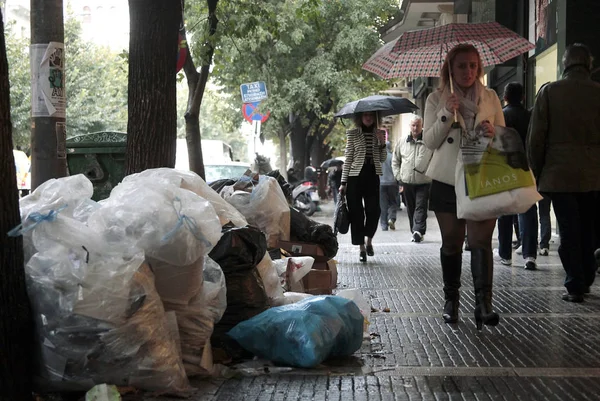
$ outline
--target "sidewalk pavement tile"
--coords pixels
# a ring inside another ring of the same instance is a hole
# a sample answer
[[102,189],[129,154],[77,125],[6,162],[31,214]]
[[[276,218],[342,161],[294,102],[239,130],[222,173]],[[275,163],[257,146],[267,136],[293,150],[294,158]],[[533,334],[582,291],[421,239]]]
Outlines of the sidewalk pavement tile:
[[[441,269],[439,265],[440,232],[434,215],[429,213],[427,233],[423,243],[412,243],[405,210],[398,213],[395,231],[378,231],[374,239],[375,255],[365,264],[358,262],[358,247],[350,245],[350,234],[339,235],[340,248],[337,256],[339,273],[338,288],[360,288],[374,309],[369,330],[373,334],[355,356],[311,370],[294,369],[290,372],[227,380],[193,381],[200,391],[189,400],[215,401],[236,400],[286,401],[291,400],[338,400],[343,401],[384,400],[598,400],[600,395],[600,294],[595,287],[582,305],[562,301],[564,273],[554,243],[548,257],[538,257],[538,271],[526,271],[519,255],[513,255],[513,267],[495,264],[493,306],[502,315],[498,327],[486,327],[480,332],[476,331],[473,316],[474,300],[469,251],[464,253],[459,324],[445,325],[441,318],[443,298]],[[325,203],[313,219],[328,224],[332,223],[333,205]]]

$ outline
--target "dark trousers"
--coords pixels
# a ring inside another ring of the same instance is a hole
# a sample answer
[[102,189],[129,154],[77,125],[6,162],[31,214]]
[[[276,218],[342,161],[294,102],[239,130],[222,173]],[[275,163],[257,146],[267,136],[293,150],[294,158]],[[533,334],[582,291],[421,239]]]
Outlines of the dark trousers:
[[551,222],[550,213],[551,201],[549,197],[545,196],[542,200],[538,202],[539,215],[540,231],[540,248],[544,248],[548,249],[551,237]]
[[381,211],[380,216],[380,225],[385,228],[388,226],[388,220],[396,221],[397,212],[399,204],[398,201],[399,189],[399,185],[380,185],[380,207]]
[[512,215],[513,217],[513,225],[515,234],[517,239],[517,242],[520,246],[521,240],[521,233],[518,220],[518,215]]
[[498,228],[498,241],[499,245],[498,249],[499,255],[502,259],[512,260],[512,246],[513,224],[516,217],[517,219],[517,215],[506,215],[498,218],[497,226]]
[[538,234],[538,224],[537,205],[534,204],[527,212],[518,215],[519,222],[519,226],[521,233],[522,254],[523,258],[531,257],[536,258],[537,254]]
[[351,241],[353,245],[362,245],[365,241],[364,237],[373,237],[376,231],[380,214],[379,189],[379,177],[376,173],[374,164],[365,163],[359,175],[348,178],[346,193],[346,197],[350,218]]
[[332,181],[329,181],[329,186],[331,190],[333,198],[335,204],[337,204],[338,200],[338,196],[339,186],[336,182]]
[[422,235],[425,235],[427,226],[426,222],[427,216],[427,209],[429,200],[430,184],[419,184],[415,185],[411,184],[403,184],[404,191],[403,191],[405,198],[410,228],[411,233],[418,232]]
[[597,201],[600,197],[600,191],[580,193],[550,193],[544,194],[550,197],[557,221],[560,238],[560,244],[558,252],[566,274],[565,285],[569,293],[578,294],[583,294],[586,288],[592,285],[595,277],[596,265],[594,253],[597,242],[597,229],[595,225],[599,211]]

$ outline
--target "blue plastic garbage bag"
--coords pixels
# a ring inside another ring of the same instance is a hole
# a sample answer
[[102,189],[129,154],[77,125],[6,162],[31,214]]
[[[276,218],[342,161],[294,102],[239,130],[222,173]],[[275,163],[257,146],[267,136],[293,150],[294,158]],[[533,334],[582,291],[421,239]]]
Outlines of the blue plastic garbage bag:
[[353,301],[338,296],[314,296],[293,304],[271,308],[237,325],[227,333],[232,338],[248,351],[259,357],[290,366],[308,368],[313,367],[330,357],[351,355],[361,347],[363,336],[363,325],[364,319],[359,309]]

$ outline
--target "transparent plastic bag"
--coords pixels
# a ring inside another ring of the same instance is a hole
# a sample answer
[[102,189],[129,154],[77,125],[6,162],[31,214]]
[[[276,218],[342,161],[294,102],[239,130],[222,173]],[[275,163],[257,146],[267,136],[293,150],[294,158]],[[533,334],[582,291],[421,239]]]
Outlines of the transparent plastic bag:
[[364,317],[364,327],[363,331],[368,337],[368,326],[370,323],[371,306],[370,304],[363,295],[361,291],[357,289],[345,289],[336,292],[336,296],[338,296],[354,301],[359,308],[361,313]]
[[[290,208],[283,192],[276,179],[268,176],[260,176],[259,183],[255,186],[250,194],[243,191],[235,191],[229,196],[225,195],[225,199],[244,215],[250,225],[254,225],[261,229],[265,234],[267,238],[267,244],[269,248],[276,248],[279,240],[287,241],[290,237]],[[222,196],[226,193],[222,192]]]
[[146,179],[124,181],[113,189],[109,198],[101,202],[102,207],[92,213],[88,220],[90,227],[105,234],[106,239],[112,244],[118,244],[124,241],[133,241],[137,246],[145,251],[147,256],[178,266],[190,265],[211,250],[221,236],[221,225],[214,209],[208,201],[189,191],[160,181],[156,182]]
[[206,361],[206,346],[210,347],[210,338],[213,332],[215,324],[219,322],[225,311],[227,304],[225,277],[222,270],[218,264],[207,256],[204,262],[203,282],[201,290],[190,302],[186,307],[175,310],[177,317],[180,335],[183,361],[188,376],[201,375],[209,375],[211,370],[212,361]]
[[193,263],[185,266],[175,266],[157,259],[146,258],[154,273],[156,289],[162,300],[166,310],[173,310],[178,308],[185,307],[189,304],[191,299],[195,298],[201,291],[203,283],[203,278],[204,256]]
[[264,284],[266,294],[269,298],[271,305],[279,305],[283,304],[283,289],[274,264],[268,252],[265,252],[265,255],[261,261],[257,266],[258,271]]
[[154,278],[150,269],[144,262],[143,252],[129,255],[114,254],[109,246],[102,252],[89,252],[76,247],[69,248],[58,245],[54,248],[34,255],[26,267],[28,291],[35,317],[36,343],[40,360],[40,370],[37,382],[38,391],[86,391],[95,385],[105,383],[176,394],[186,394],[190,388],[177,347],[170,332],[162,304],[154,286]]
[[68,216],[73,216],[73,211],[83,202],[90,200],[93,194],[93,185],[89,179],[82,174],[56,179],[51,179],[43,183],[31,193],[20,200],[20,209],[22,220],[25,221],[30,214],[35,212],[44,214],[61,207],[65,207],[62,213]]
[[171,184],[190,191],[209,201],[211,203],[220,219],[221,225],[224,225],[230,222],[239,227],[247,226],[247,222],[243,215],[227,202],[205,182],[202,178],[192,171],[185,171],[167,168],[158,168],[156,169],[149,169],[142,172],[125,177],[124,182],[141,179],[162,180]]
[[[19,227],[15,227],[9,235],[22,235],[25,260],[26,264],[37,251],[34,239],[34,231],[45,232],[44,237],[48,238],[47,244],[41,246],[51,246],[53,242],[65,242],[60,238],[69,237],[75,230],[69,229],[70,221],[62,220],[65,217],[70,217],[83,222],[87,219],[88,211],[99,205],[90,199],[93,194],[93,185],[82,173],[74,176],[48,180],[35,189],[32,193],[20,199],[20,211],[22,223]],[[48,223],[55,222],[60,216],[62,222],[57,225],[48,226]],[[64,227],[54,233],[49,227]],[[45,240],[38,236],[38,245]]]

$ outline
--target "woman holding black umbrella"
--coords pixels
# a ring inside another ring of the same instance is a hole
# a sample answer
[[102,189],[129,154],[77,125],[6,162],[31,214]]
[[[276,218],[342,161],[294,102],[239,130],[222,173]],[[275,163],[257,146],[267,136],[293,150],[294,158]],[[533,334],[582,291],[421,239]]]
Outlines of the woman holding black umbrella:
[[354,120],[356,127],[347,131],[347,142],[345,152],[345,161],[343,169],[340,190],[341,196],[346,196],[349,213],[352,244],[360,247],[360,261],[364,263],[367,261],[367,255],[374,256],[372,240],[376,231],[380,214],[379,197],[379,178],[382,174],[382,163],[387,157],[385,138],[385,133],[377,128],[378,124],[376,113],[368,111],[355,114]]

